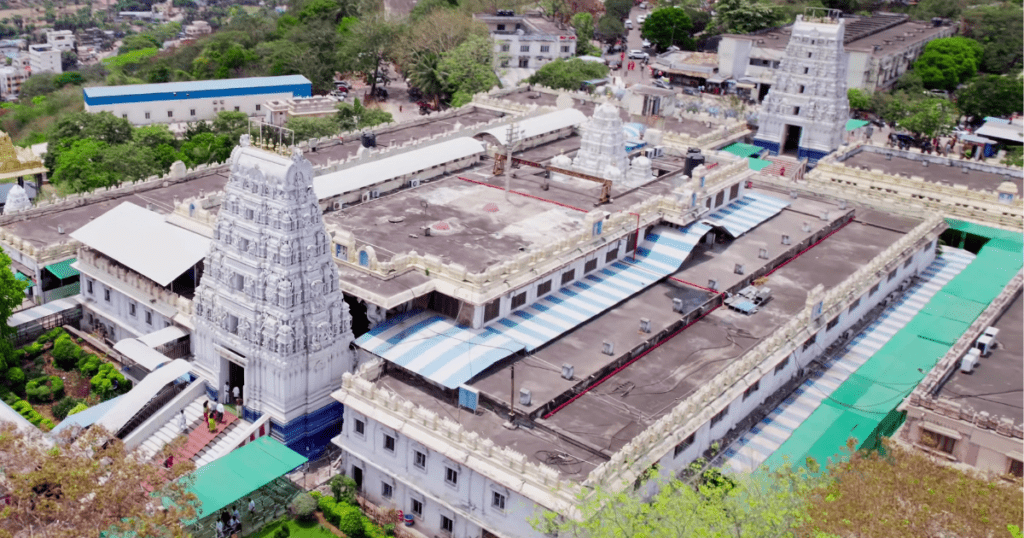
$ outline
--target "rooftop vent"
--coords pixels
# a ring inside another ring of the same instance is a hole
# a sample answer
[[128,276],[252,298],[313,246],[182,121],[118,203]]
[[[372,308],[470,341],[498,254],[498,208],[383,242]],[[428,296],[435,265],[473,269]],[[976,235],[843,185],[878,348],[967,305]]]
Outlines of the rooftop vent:
[[819,216],[822,221],[828,221],[829,219],[829,212],[827,211],[822,211]]
[[530,390],[525,388],[521,388],[519,392],[519,400],[521,405],[526,406],[530,406],[532,402],[532,394]]
[[651,333],[651,323],[650,319],[646,318],[640,318],[640,331],[644,333]]
[[57,230],[59,234],[63,234],[65,233],[64,229],[62,225],[58,225],[57,228]]
[[610,356],[614,354],[614,344],[609,341],[604,341],[602,347],[602,353]]
[[745,272],[745,268],[744,264],[735,264],[734,269],[734,273],[739,275],[743,275]]
[[767,249],[763,248],[762,248],[760,249],[759,250],[759,256],[757,256],[761,259],[768,259],[768,253]]
[[790,198],[792,199],[796,199],[798,198],[798,194],[797,191],[793,190],[791,190],[789,194]]
[[568,380],[572,380],[574,376],[574,366],[567,363],[562,364],[561,378]]
[[713,279],[709,279],[708,284],[708,288],[714,291],[718,291],[718,284],[717,280]]
[[790,245],[791,243],[791,239],[789,235],[785,234],[783,234],[781,238],[781,243],[784,245]]
[[804,221],[802,224],[802,231],[806,233],[811,231],[811,227],[809,223],[810,222]]
[[682,299],[676,298],[675,297],[672,301],[673,307],[672,307],[674,312],[682,312],[683,308],[683,304]]
[[841,200],[839,203],[839,209],[843,210],[847,209],[848,204],[846,200]]

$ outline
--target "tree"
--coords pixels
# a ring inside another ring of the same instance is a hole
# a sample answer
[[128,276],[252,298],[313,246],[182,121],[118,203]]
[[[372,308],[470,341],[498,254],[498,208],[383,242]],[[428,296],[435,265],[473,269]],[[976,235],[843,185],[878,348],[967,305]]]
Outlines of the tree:
[[[63,437],[64,442],[54,445],[44,440],[38,431],[22,432],[9,423],[0,423],[0,468],[4,468],[4,489],[8,501],[4,507],[4,517],[0,518],[0,536],[22,536],[27,528],[35,535],[53,538],[96,536],[111,530],[117,535],[134,535],[156,537],[184,537],[188,530],[181,522],[195,519],[197,500],[187,489],[191,482],[183,476],[195,466],[186,460],[178,462],[167,471],[147,459],[125,449],[123,443],[97,425],[85,431],[72,443],[69,437]],[[166,498],[165,509],[160,509],[161,497]],[[149,493],[154,486],[159,488],[159,495]]]
[[800,535],[813,537],[815,532],[842,537],[875,538],[914,538],[926,536],[1010,536],[1007,525],[1019,525],[1024,518],[1019,480],[1007,484],[1000,479],[986,479],[937,462],[930,456],[884,439],[882,451],[860,451],[831,466],[829,472],[831,480],[818,486],[808,495],[811,518]]
[[11,260],[5,252],[0,252],[0,319],[5,320],[0,325],[0,379],[2,379],[8,367],[18,366],[13,362],[14,348],[12,343],[16,330],[6,324],[6,320],[10,318],[15,308],[21,305],[25,298],[24,291],[26,283],[16,278],[11,268]]
[[576,13],[571,20],[571,24],[576,33],[577,39],[577,47],[576,51],[577,55],[591,55],[600,56],[601,51],[592,44],[594,37],[594,21],[593,17],[590,13],[584,12],[582,13]]
[[948,133],[955,124],[956,115],[953,106],[949,101],[939,98],[928,98],[910,105],[904,118],[898,121],[901,126],[913,133],[931,138],[935,136]]
[[871,110],[871,95],[859,89],[851,88],[847,90],[849,105],[851,109],[864,111]]
[[308,118],[296,117],[288,120],[285,127],[294,131],[295,142],[306,140],[325,137],[339,133],[338,123],[334,117],[314,118]]
[[[63,151],[70,148],[77,141],[86,139],[107,144],[122,144],[131,140],[133,129],[128,120],[114,116],[111,112],[91,113],[83,111],[60,116],[52,127],[48,135],[48,150],[44,160],[45,165],[52,170],[58,169],[58,162]],[[59,181],[55,171],[54,180],[55,185]],[[84,176],[77,179],[85,180]],[[76,189],[72,192],[81,192]],[[107,182],[102,185],[111,184]]]
[[963,115],[970,117],[976,122],[987,116],[1008,116],[1014,113],[1024,112],[1024,107],[1021,100],[1024,93],[1024,81],[1018,77],[991,75],[985,75],[972,80],[967,86],[957,92],[957,106]]
[[692,27],[692,22],[683,9],[669,8],[655,9],[643,23],[641,36],[648,40],[660,50],[664,50],[674,45],[685,50],[691,50],[695,49],[695,43],[689,33]]
[[124,181],[138,181],[154,175],[159,175],[167,169],[161,167],[153,148],[130,143],[109,146],[103,151],[101,158],[107,170],[117,178],[117,183]]
[[366,108],[357,97],[353,100],[353,104],[342,103],[338,105],[338,111],[335,117],[341,131],[349,131],[371,127],[384,123],[388,123],[393,121],[392,115],[388,112],[375,108]]
[[47,95],[53,92],[57,89],[54,81],[55,77],[52,73],[39,73],[28,77],[22,84],[20,94],[21,98],[30,100],[41,95]]
[[927,44],[923,53],[914,64],[914,70],[918,72],[927,88],[953,90],[961,83],[966,81],[976,73],[984,48],[977,42],[971,39],[960,36],[955,37],[935,39]]
[[712,24],[720,31],[726,33],[745,34],[772,27],[780,23],[782,18],[781,14],[775,6],[759,0],[720,0],[714,4],[716,14]]
[[[534,522],[534,527],[541,532],[558,531],[558,535],[579,538],[617,538],[622,537],[675,538],[685,536],[698,536],[706,538],[760,538],[793,536],[792,529],[809,520],[805,497],[822,479],[809,473],[785,468],[775,473],[732,477],[713,472],[705,473],[694,485],[678,480],[645,483],[636,490],[627,486],[617,493],[598,488],[581,496],[578,506],[582,521],[562,521],[553,513],[548,513]],[[643,499],[642,493],[653,486],[660,488],[648,502]]]
[[984,50],[980,65],[981,70],[988,73],[999,74],[1008,73],[1020,66],[1024,49],[1024,11],[1020,3],[1005,2],[1000,4],[974,7],[964,14],[963,34],[980,42]]
[[633,3],[631,0],[605,0],[604,2],[606,15],[613,17],[621,21],[629,18]]
[[555,89],[579,90],[583,81],[605,78],[608,73],[608,67],[602,64],[594,62],[586,62],[582,60],[573,58],[568,60],[558,59],[543,66],[528,79],[528,83],[540,85]]
[[225,135],[220,136],[209,132],[204,132],[191,137],[181,145],[180,157],[183,162],[190,167],[194,167],[200,164],[207,164],[217,162],[226,162],[237,140]]
[[493,58],[494,43],[491,38],[474,35],[457,47],[444,55],[438,63],[438,70],[444,79],[447,92],[452,95],[461,94],[459,102],[452,106],[460,106],[469,100],[474,94],[487,91],[499,83],[492,66]]
[[371,87],[371,96],[375,92],[377,83],[376,78],[379,73],[381,64],[391,60],[396,51],[393,45],[401,33],[401,27],[389,21],[379,14],[361,19],[358,23],[352,26],[350,33],[342,36],[339,49],[340,65],[344,70],[361,74],[368,80]]
[[77,66],[78,62],[78,58],[77,54],[73,51],[63,51],[61,55],[61,61],[62,71],[66,72]]
[[237,142],[242,134],[247,133],[249,129],[248,124],[249,122],[248,117],[244,112],[224,111],[220,111],[212,123],[212,132],[215,134],[225,136],[234,141]]
[[132,137],[133,142],[139,146],[149,148],[155,148],[162,144],[167,144],[173,146],[177,143],[174,134],[170,132],[167,126],[163,124],[154,124],[146,126],[135,128]]
[[622,21],[610,15],[606,14],[599,19],[597,27],[597,33],[604,42],[614,42],[622,37],[625,33],[625,28]]
[[118,184],[119,180],[103,161],[103,155],[109,146],[106,142],[90,139],[74,139],[70,146],[61,150],[55,161],[51,182],[61,191],[66,193],[90,191],[102,187]]

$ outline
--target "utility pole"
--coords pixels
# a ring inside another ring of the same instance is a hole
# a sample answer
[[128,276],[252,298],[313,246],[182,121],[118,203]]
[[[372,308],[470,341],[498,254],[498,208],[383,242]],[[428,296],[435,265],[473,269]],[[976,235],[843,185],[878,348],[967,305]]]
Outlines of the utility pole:
[[511,429],[515,429],[515,418],[514,403],[515,399],[514,368],[514,363],[510,367],[511,377],[510,406],[509,419],[508,424]]
[[512,170],[512,156],[514,151],[518,149],[522,142],[521,138],[522,132],[519,128],[517,123],[513,122],[508,126],[506,148],[505,175],[505,200],[510,202],[510,189]]

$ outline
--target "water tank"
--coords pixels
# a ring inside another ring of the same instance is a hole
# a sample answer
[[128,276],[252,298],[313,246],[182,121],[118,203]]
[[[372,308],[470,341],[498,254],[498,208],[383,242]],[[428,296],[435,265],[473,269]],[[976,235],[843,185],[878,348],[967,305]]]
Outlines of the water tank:
[[374,133],[364,132],[361,136],[362,147],[369,148],[376,147],[376,137]]
[[978,364],[980,355],[977,348],[972,348],[964,357],[961,362],[960,371],[967,373],[971,373],[974,367]]
[[692,177],[692,172],[695,168],[704,164],[705,162],[705,157],[701,154],[699,149],[693,148],[689,148],[686,155],[683,174],[689,177]]

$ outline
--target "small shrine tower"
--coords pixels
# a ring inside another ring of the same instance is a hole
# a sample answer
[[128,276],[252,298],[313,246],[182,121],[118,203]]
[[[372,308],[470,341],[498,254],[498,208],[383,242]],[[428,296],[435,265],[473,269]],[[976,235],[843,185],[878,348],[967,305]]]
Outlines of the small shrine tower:
[[807,158],[811,166],[841,145],[849,111],[847,92],[847,60],[844,48],[844,21],[837,10],[810,9],[803,15],[798,15],[792,29],[792,34],[779,68],[775,73],[772,86],[762,103],[759,119],[759,129],[753,143],[767,149],[772,155],[787,154],[800,159]]

